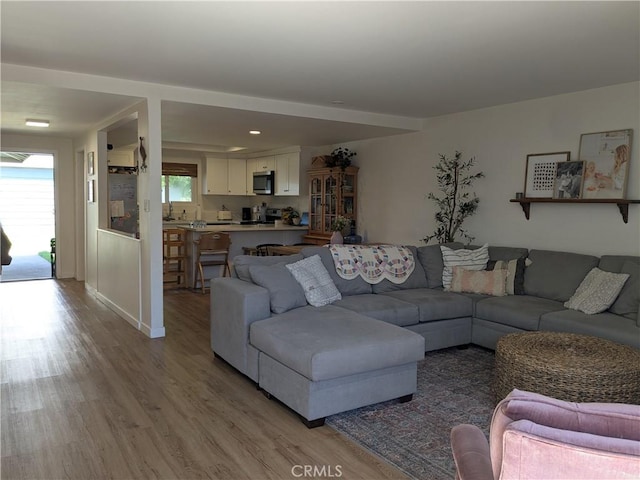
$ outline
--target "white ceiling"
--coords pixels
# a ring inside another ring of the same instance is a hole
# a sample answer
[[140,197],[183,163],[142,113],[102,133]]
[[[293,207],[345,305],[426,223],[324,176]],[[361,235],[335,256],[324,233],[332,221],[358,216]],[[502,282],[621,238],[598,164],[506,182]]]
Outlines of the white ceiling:
[[[324,145],[398,133],[404,130],[371,123],[337,122],[342,109],[418,119],[490,106],[640,80],[640,2],[162,2],[45,2],[2,2],[1,31],[2,62],[220,92],[321,107],[333,113],[324,120],[173,102],[163,102],[163,141],[203,145],[242,146],[255,150],[291,145]],[[2,80],[2,131],[25,132],[24,118],[48,118],[53,122],[48,134],[75,135],[138,100],[129,96],[58,88]],[[260,128],[266,133],[257,138],[246,135],[248,128]]]

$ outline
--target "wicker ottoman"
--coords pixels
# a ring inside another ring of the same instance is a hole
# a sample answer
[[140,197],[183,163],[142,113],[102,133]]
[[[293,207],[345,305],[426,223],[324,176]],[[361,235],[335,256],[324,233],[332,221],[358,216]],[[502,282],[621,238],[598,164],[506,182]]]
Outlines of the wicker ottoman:
[[633,348],[596,337],[566,333],[546,332],[525,332],[505,335],[499,339],[495,353],[495,366],[492,392],[496,403],[506,397],[512,389],[516,388],[542,394],[566,401],[583,402],[602,402],[640,404],[640,351]]

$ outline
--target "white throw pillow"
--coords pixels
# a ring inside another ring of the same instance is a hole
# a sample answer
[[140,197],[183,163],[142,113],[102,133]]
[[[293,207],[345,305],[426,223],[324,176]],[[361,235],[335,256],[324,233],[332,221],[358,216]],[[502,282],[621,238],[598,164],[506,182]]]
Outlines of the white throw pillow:
[[305,296],[310,305],[317,307],[329,304],[341,299],[341,295],[322,262],[318,254],[312,256],[291,264],[285,265],[304,290]]
[[444,289],[447,290],[451,283],[453,272],[453,267],[458,266],[468,270],[484,270],[489,260],[488,244],[484,244],[483,246],[475,250],[463,249],[454,250],[445,246],[440,246],[444,265],[442,278]]
[[608,309],[615,301],[630,275],[622,273],[615,273],[604,271],[595,266],[585,277],[574,294],[564,305],[567,308],[581,311],[587,314],[595,314],[600,313]]

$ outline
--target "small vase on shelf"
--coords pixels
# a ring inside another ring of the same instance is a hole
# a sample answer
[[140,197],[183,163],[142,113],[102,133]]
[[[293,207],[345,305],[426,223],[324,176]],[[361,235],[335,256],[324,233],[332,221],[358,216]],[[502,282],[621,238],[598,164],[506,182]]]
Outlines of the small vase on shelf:
[[334,231],[330,239],[330,244],[343,244],[343,237],[340,231]]

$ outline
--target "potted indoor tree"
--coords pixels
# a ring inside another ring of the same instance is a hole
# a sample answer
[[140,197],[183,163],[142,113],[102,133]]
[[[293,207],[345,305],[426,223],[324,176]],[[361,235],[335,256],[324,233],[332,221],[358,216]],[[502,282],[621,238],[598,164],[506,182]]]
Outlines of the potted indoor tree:
[[427,198],[434,201],[439,209],[435,214],[436,230],[431,234],[422,239],[426,243],[433,239],[440,243],[453,242],[458,236],[470,242],[474,239],[462,226],[465,219],[473,215],[478,208],[479,200],[475,193],[468,192],[476,179],[484,177],[483,172],[469,173],[475,162],[474,157],[466,161],[461,160],[462,153],[457,151],[452,158],[439,154],[440,161],[433,167],[436,171],[437,183],[442,196],[437,196],[433,193],[428,193]]

